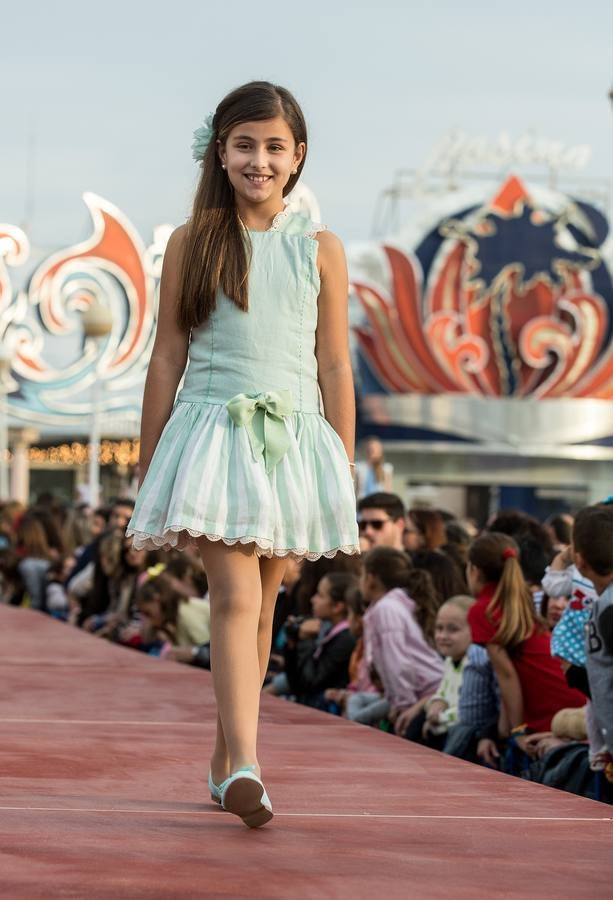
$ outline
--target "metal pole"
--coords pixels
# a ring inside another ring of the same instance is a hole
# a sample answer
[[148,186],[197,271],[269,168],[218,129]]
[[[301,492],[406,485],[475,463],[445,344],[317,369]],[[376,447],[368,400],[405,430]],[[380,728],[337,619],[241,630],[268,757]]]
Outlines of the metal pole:
[[89,452],[89,501],[93,509],[99,505],[99,494],[100,490],[99,477],[100,428],[100,415],[99,411],[100,389],[100,384],[97,371],[92,386],[91,396],[92,408],[90,431]]
[[8,434],[7,421],[8,423],[6,404],[7,406],[7,393],[4,379],[0,376],[0,500],[7,501],[9,497],[8,462],[7,458],[8,452]]

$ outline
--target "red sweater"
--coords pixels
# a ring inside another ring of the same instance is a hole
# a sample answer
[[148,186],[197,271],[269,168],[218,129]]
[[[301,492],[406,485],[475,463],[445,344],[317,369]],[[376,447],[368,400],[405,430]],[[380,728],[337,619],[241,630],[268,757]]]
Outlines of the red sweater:
[[[550,633],[536,627],[531,635],[509,653],[518,676],[523,696],[524,719],[530,731],[550,731],[552,718],[559,709],[585,706],[586,698],[582,693],[568,686],[559,659],[551,655]],[[485,645],[496,642],[495,636],[500,618],[500,610],[496,607],[489,616],[486,611],[496,589],[495,583],[484,586],[475,603],[469,610],[468,617],[474,643]]]

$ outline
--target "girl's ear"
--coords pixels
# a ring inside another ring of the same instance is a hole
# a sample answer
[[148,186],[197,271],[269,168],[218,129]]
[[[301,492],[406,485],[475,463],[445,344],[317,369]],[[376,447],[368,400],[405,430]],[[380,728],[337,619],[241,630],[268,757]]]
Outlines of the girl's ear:
[[293,158],[294,165],[297,169],[299,167],[304,157],[306,149],[306,146],[304,142],[300,142],[296,147],[294,154],[294,160]]
[[226,164],[226,153],[225,146],[223,146],[220,140],[216,140],[216,146],[217,154],[223,166],[227,165]]

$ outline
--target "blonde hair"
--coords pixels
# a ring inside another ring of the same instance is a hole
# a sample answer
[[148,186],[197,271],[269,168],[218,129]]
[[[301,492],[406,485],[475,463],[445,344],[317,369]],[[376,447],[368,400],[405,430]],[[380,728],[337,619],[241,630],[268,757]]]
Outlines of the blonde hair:
[[466,617],[471,606],[476,602],[474,597],[467,595],[454,595],[447,600],[441,605],[440,610],[446,606],[450,605],[454,606],[462,611]]
[[495,532],[485,532],[474,541],[469,551],[469,560],[482,574],[485,581],[497,585],[486,611],[489,620],[494,624],[493,614],[496,609],[501,613],[494,640],[504,647],[515,647],[527,639],[537,626],[541,627],[543,623],[537,615],[534,606],[532,595],[524,579],[519,560],[519,548],[513,539],[506,534]]

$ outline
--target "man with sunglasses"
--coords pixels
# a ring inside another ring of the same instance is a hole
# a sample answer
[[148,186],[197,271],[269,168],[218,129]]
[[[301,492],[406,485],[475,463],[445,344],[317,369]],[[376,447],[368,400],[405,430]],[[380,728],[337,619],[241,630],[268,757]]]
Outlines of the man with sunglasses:
[[367,539],[370,545],[369,549],[378,546],[387,546],[403,551],[403,533],[406,527],[406,512],[402,501],[396,494],[384,492],[377,492],[360,499],[358,503],[358,524],[360,535]]

